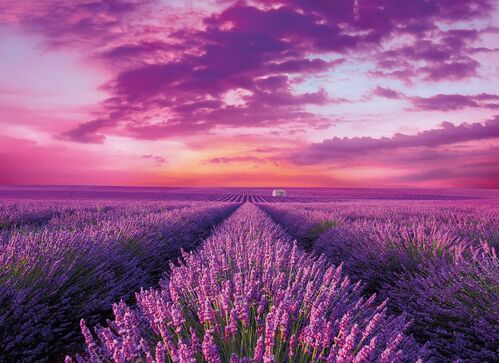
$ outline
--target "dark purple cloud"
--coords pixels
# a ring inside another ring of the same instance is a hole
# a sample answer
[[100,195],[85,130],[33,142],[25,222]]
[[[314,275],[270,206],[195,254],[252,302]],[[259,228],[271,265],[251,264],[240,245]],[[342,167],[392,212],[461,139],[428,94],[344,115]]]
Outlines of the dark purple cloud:
[[422,40],[416,40],[414,43],[406,45],[383,52],[378,55],[378,67],[382,70],[376,70],[373,74],[395,78],[404,78],[407,82],[415,78],[422,78],[428,81],[454,80],[461,79],[476,75],[480,64],[469,56],[472,52],[468,47],[476,38],[475,36],[462,38],[458,41],[451,41],[448,36],[440,34],[440,38],[433,40],[426,39]]
[[142,158],[152,160],[158,164],[163,164],[167,162],[167,161],[164,157],[156,155],[148,154],[146,155],[142,155]]
[[257,148],[253,149],[254,152],[261,153],[272,153],[280,150],[280,148],[274,147],[259,147],[261,148]]
[[483,94],[473,96],[454,94],[440,94],[426,98],[422,97],[411,97],[410,100],[415,110],[435,110],[442,111],[457,110],[469,107],[476,108],[482,107],[483,108],[499,108],[499,95]]
[[[181,134],[203,132],[219,127],[282,125],[290,124],[316,127],[326,125],[328,121],[303,110],[307,104],[322,104],[346,101],[332,99],[324,91],[296,94],[291,89],[288,78],[293,73],[301,75],[327,71],[344,62],[344,58],[329,62],[319,58],[309,58],[310,53],[344,53],[373,46],[396,33],[409,32],[423,34],[436,28],[430,25],[433,20],[453,19],[462,20],[485,14],[490,7],[488,2],[478,1],[469,6],[457,7],[447,2],[429,4],[425,1],[417,1],[401,6],[395,2],[361,2],[354,9],[352,2],[334,1],[327,5],[316,2],[277,2],[282,6],[260,8],[240,2],[229,6],[219,14],[214,14],[204,19],[205,30],[184,29],[171,35],[176,44],[185,44],[185,53],[175,60],[166,62],[150,62],[122,71],[108,87],[115,99],[108,108],[109,114],[120,114],[115,125],[140,138],[161,138]],[[421,69],[428,79],[459,78],[473,74],[477,65],[463,53],[466,43],[476,38],[476,31],[442,32],[439,44],[423,40],[413,45],[387,52],[384,56],[386,62],[395,57],[407,63],[407,68],[411,68],[410,62],[422,59],[429,64]],[[118,62],[125,58],[138,57],[146,51],[158,53],[172,51],[163,42],[137,41],[131,45],[123,45],[107,51],[106,58]],[[224,103],[224,93],[236,89],[247,90],[250,95],[243,97],[243,104],[236,106]],[[75,141],[92,140],[87,127],[81,125],[68,133]],[[164,120],[151,124],[143,114],[152,111],[162,115]]]
[[408,100],[412,105],[414,111],[445,111],[458,110],[466,108],[483,108],[494,109],[499,108],[499,95],[484,93],[473,95],[449,94],[439,94],[428,97],[408,96],[401,92],[378,86],[371,93],[372,96],[383,97],[381,98]]
[[79,125],[75,128],[61,135],[62,138],[82,143],[102,143],[106,137],[102,134],[98,133],[98,131],[103,129],[103,128],[115,126],[116,122],[113,118],[109,118],[105,119],[96,119],[89,122],[83,123]]
[[290,156],[290,160],[297,164],[303,165],[324,163],[341,160],[343,158],[350,158],[363,155],[363,156],[372,157],[373,153],[390,150],[419,147],[428,148],[435,148],[440,146],[470,141],[499,138],[499,115],[493,119],[489,120],[482,124],[478,123],[469,124],[465,123],[456,126],[449,122],[442,122],[440,128],[423,131],[414,135],[396,134],[391,137],[378,138],[366,137],[342,138],[335,137],[319,143],[312,144],[305,149],[294,153]]
[[260,163],[264,163],[268,162],[266,160],[259,157],[251,156],[237,156],[233,157],[218,157],[212,158],[207,161],[209,163],[217,164],[224,163],[224,164],[237,162],[247,162]]
[[468,57],[464,57],[457,59],[452,59],[446,62],[437,62],[431,63],[427,66],[419,68],[418,71],[426,73],[425,79],[433,81],[452,80],[457,80],[477,75],[479,64],[477,61]]
[[181,50],[182,47],[168,44],[161,41],[156,40],[154,41],[145,41],[137,43],[129,43],[117,46],[105,51],[100,54],[101,57],[106,58],[112,61],[118,60],[122,60],[135,59],[139,57],[149,57],[155,54],[160,54],[166,52]]
[[405,96],[401,93],[397,91],[393,90],[389,88],[386,88],[379,86],[373,90],[372,94],[376,96],[391,99],[399,99],[404,97]]
[[334,66],[339,65],[345,62],[344,57],[335,61],[327,62],[321,59],[300,59],[288,60],[283,62],[271,63],[269,66],[269,71],[273,72],[286,73],[302,73],[304,72],[311,73],[315,71],[319,72],[328,70]]
[[415,97],[411,100],[416,110],[438,110],[443,111],[454,110],[463,108],[468,107],[478,107],[478,103],[472,99],[466,96],[454,94],[455,95],[445,95],[441,94],[426,98],[420,97]]
[[98,0],[84,1],[62,0],[3,0],[0,4],[0,23],[15,24],[21,25],[24,29],[39,34],[44,34],[49,45],[53,47],[102,46],[121,38],[134,18],[147,15],[152,6],[157,4],[157,0]]

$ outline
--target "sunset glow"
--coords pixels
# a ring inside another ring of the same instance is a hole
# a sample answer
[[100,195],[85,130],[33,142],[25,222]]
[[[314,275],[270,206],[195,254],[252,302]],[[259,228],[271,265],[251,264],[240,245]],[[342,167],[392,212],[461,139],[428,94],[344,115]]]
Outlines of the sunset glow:
[[499,12],[493,0],[435,1],[358,0],[304,1],[70,0],[4,0],[0,2],[0,184],[48,184],[174,186],[437,187],[499,188]]

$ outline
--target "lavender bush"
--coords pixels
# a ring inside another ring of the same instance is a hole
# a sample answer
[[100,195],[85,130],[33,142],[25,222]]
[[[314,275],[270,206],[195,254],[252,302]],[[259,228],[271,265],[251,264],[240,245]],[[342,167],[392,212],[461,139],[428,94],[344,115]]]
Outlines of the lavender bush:
[[83,201],[79,200],[75,201],[62,200],[58,201],[50,200],[24,200],[20,201],[10,201],[0,204],[0,230],[12,229],[30,231],[36,230],[40,227],[47,227],[47,229],[76,229],[87,225],[96,224],[105,221],[115,220],[125,216],[146,216],[152,213],[158,213],[183,208],[196,206],[196,203],[186,201],[178,202],[145,202],[90,200]]
[[199,253],[185,254],[180,266],[172,266],[160,289],[142,290],[136,297],[138,306],[135,310],[122,302],[113,306],[114,320],[108,322],[107,327],[97,326],[93,334],[83,320],[81,325],[87,346],[86,356],[76,356],[77,361],[99,362],[104,361],[127,362],[144,360],[150,362],[178,361],[183,362],[262,361],[267,362],[302,361],[355,362],[413,362],[427,353],[414,340],[403,333],[409,325],[404,316],[389,316],[386,310],[386,302],[374,304],[375,296],[363,298],[361,282],[353,284],[342,273],[342,268],[331,266],[324,257],[314,258],[291,244],[285,232],[253,204],[245,204],[220,226],[206,242]]
[[[62,209],[58,211],[59,206],[45,209],[50,218],[34,228],[32,219],[18,218],[15,229],[11,226],[2,232],[0,251],[0,361],[9,360],[15,361],[28,360],[52,361],[69,349],[79,349],[78,331],[80,316],[96,324],[109,314],[111,304],[120,299],[129,300],[137,289],[157,283],[167,259],[178,256],[181,248],[190,249],[210,233],[212,226],[235,210],[235,205],[205,203],[201,205],[182,208],[183,202],[177,207],[171,202],[167,205],[136,203],[131,204],[78,208],[61,205]],[[23,223],[31,223],[29,228]]]
[[412,330],[421,341],[428,341],[430,347],[434,349],[439,360],[444,360],[479,362],[493,362],[499,359],[499,311],[496,304],[499,299],[499,285],[498,260],[494,249],[484,243],[479,248],[469,247],[456,251],[453,260],[443,261],[438,265],[423,263],[415,274],[406,270],[395,283],[383,286],[383,293],[390,298],[391,306],[400,311],[406,312],[413,318],[415,323]]
[[[431,229],[444,230],[455,239],[459,239],[476,246],[483,241],[496,248],[499,243],[498,209],[494,202],[489,200],[479,201],[441,201],[437,202],[421,201],[392,201],[388,200],[376,201],[340,201],[333,203],[296,203],[274,204],[261,204],[262,208],[294,238],[305,245],[308,241],[317,239],[321,235],[313,232],[321,223],[328,222],[334,227],[356,223],[387,225],[410,228],[421,226],[427,230]],[[329,228],[324,228],[321,232],[327,232]]]
[[446,228],[439,228],[435,226],[426,226],[418,224],[409,227],[394,224],[375,222],[360,221],[337,227],[328,231],[315,241],[314,248],[317,253],[324,253],[334,261],[340,261],[344,262],[346,270],[353,278],[365,281],[368,285],[368,291],[379,292],[380,285],[393,283],[401,271],[417,271],[423,263],[437,265],[452,258],[455,249],[462,246],[462,241]]
[[306,205],[302,211],[295,205],[267,206],[275,219],[280,221],[292,231],[304,231],[294,227],[302,219],[301,226],[307,226],[323,217],[327,222],[332,216],[342,222],[324,232],[313,244],[315,253],[326,255],[336,263],[342,262],[347,273],[354,279],[360,279],[367,284],[366,292],[377,292],[380,299],[388,299],[389,312],[397,313],[406,312],[415,321],[411,331],[420,342],[426,342],[435,352],[435,359],[444,360],[496,361],[498,352],[498,310],[496,305],[499,282],[498,262],[493,245],[497,245],[497,210],[491,204],[442,204],[438,207],[425,203],[403,202],[405,210],[400,209],[401,203],[395,203],[391,206],[387,203],[370,203],[363,209],[352,210],[352,206],[326,205]]

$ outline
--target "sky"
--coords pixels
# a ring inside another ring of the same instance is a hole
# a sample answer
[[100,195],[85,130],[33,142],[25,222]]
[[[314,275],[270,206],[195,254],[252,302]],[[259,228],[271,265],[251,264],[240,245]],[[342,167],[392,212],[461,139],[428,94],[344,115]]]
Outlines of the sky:
[[494,0],[299,0],[295,1],[161,0],[0,0],[0,184],[188,186],[245,186],[499,188],[499,11]]

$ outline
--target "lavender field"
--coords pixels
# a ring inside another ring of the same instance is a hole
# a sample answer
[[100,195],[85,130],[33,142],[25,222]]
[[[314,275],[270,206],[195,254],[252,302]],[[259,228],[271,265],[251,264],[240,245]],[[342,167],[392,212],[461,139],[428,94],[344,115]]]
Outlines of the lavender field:
[[14,362],[460,362],[496,362],[499,358],[499,267],[495,250],[499,242],[499,194],[496,190],[366,189],[318,189],[288,188],[286,197],[273,197],[269,188],[195,188],[0,187],[0,362]]
[[261,363],[352,363],[499,362],[499,152],[499,0],[0,0],[0,363],[36,362],[47,363]]

